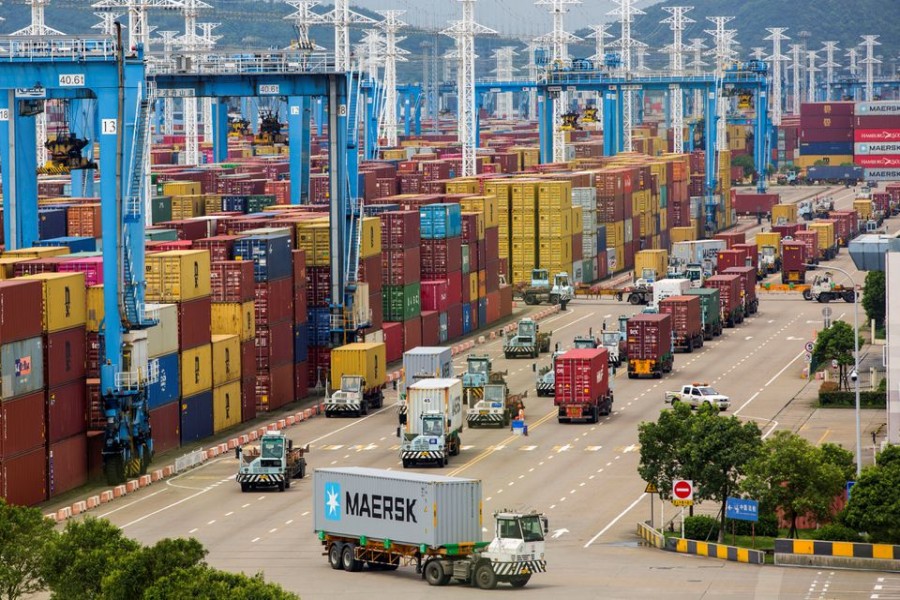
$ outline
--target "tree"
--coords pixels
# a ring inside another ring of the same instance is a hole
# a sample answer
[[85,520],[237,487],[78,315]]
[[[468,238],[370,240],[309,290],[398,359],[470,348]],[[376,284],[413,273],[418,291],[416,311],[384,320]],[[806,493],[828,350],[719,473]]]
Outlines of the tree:
[[876,464],[882,467],[894,464],[900,465],[900,445],[893,445],[893,444],[885,447],[881,452],[876,455]]
[[42,591],[46,588],[41,567],[44,548],[56,535],[53,522],[45,518],[39,509],[9,505],[5,500],[0,499],[0,597],[4,600],[13,600]]
[[657,422],[642,422],[639,427],[640,460],[638,472],[644,481],[655,484],[662,499],[670,499],[673,479],[691,479],[692,470],[691,459],[687,446],[689,431],[689,421],[692,415],[690,406],[680,403],[669,410],[662,411]]
[[849,390],[847,378],[848,371],[847,367],[855,364],[854,355],[854,335],[853,328],[845,322],[839,320],[832,323],[832,325],[818,334],[813,351],[812,361],[815,366],[829,361],[836,360],[839,368],[839,380],[842,386]]
[[64,531],[47,545],[44,557],[44,577],[51,590],[53,599],[78,600],[102,599],[101,589],[103,577],[114,570],[117,562],[127,556],[136,552],[141,547],[138,543],[124,536],[120,529],[108,521],[89,517],[81,521],[69,521]]
[[866,276],[862,298],[862,305],[869,321],[874,320],[876,328],[881,329],[885,325],[886,307],[886,284],[885,273],[882,271],[869,271]]
[[844,448],[840,444],[826,443],[819,447],[826,460],[840,468],[845,481],[850,481],[854,479],[856,474],[856,470],[855,457],[854,453]]
[[742,489],[752,497],[759,499],[763,505],[776,509],[780,508],[790,520],[789,537],[795,537],[797,532],[796,517],[809,513],[822,520],[829,519],[831,504],[835,496],[841,492],[845,481],[840,467],[828,461],[825,453],[800,436],[788,431],[778,431],[764,443],[762,450],[747,466],[747,476],[742,483]]
[[104,577],[102,583],[102,593],[104,600],[132,600],[136,589],[140,590],[148,588],[160,579],[179,569],[187,569],[199,565],[207,553],[201,543],[194,538],[188,539],[162,539],[152,547],[145,547],[126,555],[117,561],[115,569]]
[[737,167],[742,167],[744,177],[751,177],[756,171],[753,157],[750,155],[741,155],[733,157],[731,165]]
[[143,600],[169,600],[173,598],[191,598],[191,600],[217,600],[225,597],[231,600],[299,600],[299,596],[285,590],[276,584],[265,582],[261,573],[249,578],[246,574],[237,574],[220,571],[204,566],[197,566],[187,569],[179,569],[155,582],[152,586],[144,590]]
[[900,521],[896,518],[900,511],[900,461],[896,455],[885,464],[865,468],[852,489],[849,501],[842,515],[843,522],[854,529],[867,532],[871,542],[900,543]]

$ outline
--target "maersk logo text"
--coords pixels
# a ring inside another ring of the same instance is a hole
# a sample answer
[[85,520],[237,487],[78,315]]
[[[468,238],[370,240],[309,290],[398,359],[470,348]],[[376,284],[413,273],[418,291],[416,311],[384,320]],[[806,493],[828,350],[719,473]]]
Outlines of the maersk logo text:
[[340,505],[341,489],[340,484],[331,482],[326,482],[324,491],[325,497],[325,516],[326,520],[332,520],[337,521],[341,520],[341,503]]
[[413,523],[417,523],[415,512],[416,499],[389,496],[362,494],[355,493],[351,495],[348,491],[346,495],[346,508],[348,515],[378,519]]

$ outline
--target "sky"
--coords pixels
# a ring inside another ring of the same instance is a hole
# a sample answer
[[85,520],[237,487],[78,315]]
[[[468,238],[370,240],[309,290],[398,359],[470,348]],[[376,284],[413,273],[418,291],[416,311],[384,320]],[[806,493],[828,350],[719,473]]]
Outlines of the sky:
[[[552,29],[552,19],[547,6],[536,6],[532,0],[478,0],[475,6],[475,17],[477,22],[507,35],[524,36],[530,39],[548,32]],[[458,1],[450,0],[351,0],[351,4],[373,10],[397,9],[408,11],[399,18],[411,25],[428,28],[444,29],[450,21],[461,19],[461,6]],[[592,24],[616,19],[606,14],[618,6],[611,0],[585,0],[581,3],[569,5],[569,11],[564,18],[564,25],[567,30],[574,31]],[[638,0],[636,7],[646,7],[662,0]]]

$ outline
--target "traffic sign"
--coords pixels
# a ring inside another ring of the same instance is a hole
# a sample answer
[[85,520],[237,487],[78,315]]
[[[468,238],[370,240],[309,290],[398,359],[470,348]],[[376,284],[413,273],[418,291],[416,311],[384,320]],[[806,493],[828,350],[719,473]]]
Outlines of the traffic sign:
[[694,493],[693,482],[690,480],[673,480],[672,499],[672,503],[677,506],[689,506],[693,505],[693,491]]
[[832,315],[833,312],[831,308],[826,306],[822,309],[821,313],[823,317],[828,318]]
[[811,363],[812,361],[812,355],[810,352],[806,352],[805,355],[805,362],[807,363]]
[[805,346],[805,348],[806,352],[811,353],[813,352],[814,348],[814,342],[812,341],[808,341]]
[[645,493],[654,494],[658,494],[659,492],[657,487],[654,482],[649,482],[646,486],[644,492]]
[[726,500],[726,517],[733,520],[758,521],[759,508],[757,501],[753,500],[728,497]]

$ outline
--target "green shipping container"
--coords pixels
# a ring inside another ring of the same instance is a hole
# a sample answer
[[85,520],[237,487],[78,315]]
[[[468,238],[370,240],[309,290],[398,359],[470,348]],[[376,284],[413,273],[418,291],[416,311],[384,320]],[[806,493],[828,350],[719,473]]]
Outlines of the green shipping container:
[[716,324],[720,321],[721,313],[719,295],[719,290],[712,288],[694,288],[687,291],[688,295],[695,295],[700,297],[701,301],[701,317],[704,324]]
[[388,285],[383,287],[383,321],[398,322],[406,321],[421,314],[421,287],[420,282],[403,286],[396,286]]
[[170,196],[156,196],[151,201],[151,214],[152,224],[155,224],[172,220],[172,202]]
[[660,191],[659,195],[660,201],[660,208],[662,209],[667,208],[668,203],[668,199],[667,186],[663,184],[659,186]]
[[146,241],[177,241],[178,237],[178,231],[175,229],[145,229],[145,237]]
[[582,275],[584,283],[593,283],[597,278],[594,267],[595,267],[595,260],[592,258],[588,259],[583,259],[582,264]]
[[248,213],[253,213],[262,212],[265,208],[276,204],[276,200],[274,195],[249,195],[247,201],[247,207]]

